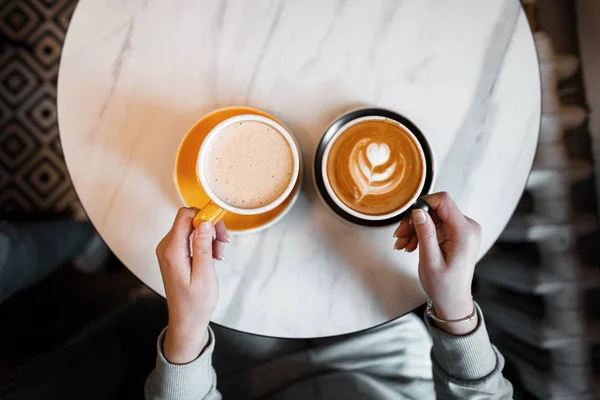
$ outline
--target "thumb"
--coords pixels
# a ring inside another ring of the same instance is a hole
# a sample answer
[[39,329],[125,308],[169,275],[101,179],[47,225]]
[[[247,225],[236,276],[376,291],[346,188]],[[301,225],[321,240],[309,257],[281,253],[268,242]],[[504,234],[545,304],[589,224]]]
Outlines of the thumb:
[[436,268],[442,266],[444,262],[443,256],[437,239],[437,234],[435,225],[428,213],[421,209],[414,209],[411,214],[413,223],[417,236],[419,244],[419,262],[428,266]]
[[213,241],[213,223],[209,222],[202,222],[194,231],[194,235],[192,241],[193,258],[192,261],[192,277],[197,277],[213,265],[212,243]]

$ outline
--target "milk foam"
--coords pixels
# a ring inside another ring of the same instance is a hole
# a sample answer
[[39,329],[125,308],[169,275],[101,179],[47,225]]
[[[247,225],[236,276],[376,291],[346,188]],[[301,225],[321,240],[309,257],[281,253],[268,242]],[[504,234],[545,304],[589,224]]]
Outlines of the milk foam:
[[212,143],[205,162],[207,180],[214,193],[223,201],[236,207],[248,209],[263,207],[277,200],[285,191],[292,178],[294,165],[292,152],[286,139],[275,129],[265,124],[255,121],[244,121],[226,127]]

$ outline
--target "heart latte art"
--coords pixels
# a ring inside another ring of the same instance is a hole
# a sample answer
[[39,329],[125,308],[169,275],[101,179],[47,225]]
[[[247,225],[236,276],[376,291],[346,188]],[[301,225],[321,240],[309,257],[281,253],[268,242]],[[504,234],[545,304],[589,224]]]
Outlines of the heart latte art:
[[381,195],[393,191],[403,179],[405,161],[402,154],[394,154],[394,159],[390,160],[391,153],[389,147],[384,143],[370,143],[369,139],[363,139],[357,143],[351,153],[349,166],[352,177],[356,185],[355,199],[359,201],[366,195],[373,194],[377,194]]
[[385,215],[402,208],[421,190],[424,177],[424,163],[420,146],[413,137],[399,125],[387,120],[367,120],[350,127],[338,137],[332,145],[327,164],[327,174],[332,188],[339,200],[355,211],[369,215]]

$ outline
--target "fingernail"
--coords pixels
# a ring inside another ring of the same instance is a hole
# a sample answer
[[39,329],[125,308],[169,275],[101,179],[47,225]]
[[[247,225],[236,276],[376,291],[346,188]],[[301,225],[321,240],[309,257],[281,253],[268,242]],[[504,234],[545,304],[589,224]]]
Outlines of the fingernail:
[[230,236],[228,232],[226,233],[226,237],[225,239],[227,243],[230,243]]
[[209,222],[201,222],[197,229],[205,231],[209,229],[211,229],[211,225],[213,225]]
[[415,209],[412,213],[412,218],[414,223],[417,224],[423,224],[426,222],[426,218],[425,213],[423,210],[419,209]]

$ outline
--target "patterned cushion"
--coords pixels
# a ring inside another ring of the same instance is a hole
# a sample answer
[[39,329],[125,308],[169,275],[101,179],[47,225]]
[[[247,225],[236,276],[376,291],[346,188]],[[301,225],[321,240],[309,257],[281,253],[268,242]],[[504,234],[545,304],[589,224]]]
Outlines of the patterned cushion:
[[56,83],[61,50],[66,30],[76,4],[76,0],[2,0],[0,6],[0,218],[45,213],[63,213],[78,207],[77,199],[69,178],[61,151],[57,125],[56,98]]

